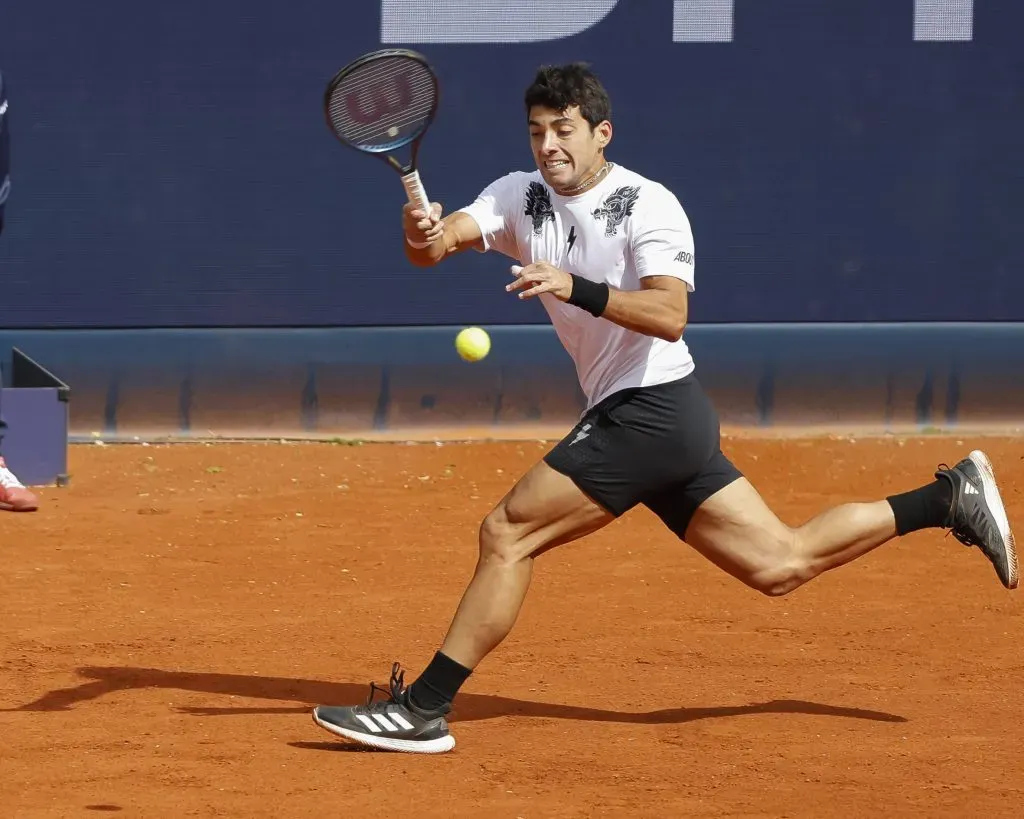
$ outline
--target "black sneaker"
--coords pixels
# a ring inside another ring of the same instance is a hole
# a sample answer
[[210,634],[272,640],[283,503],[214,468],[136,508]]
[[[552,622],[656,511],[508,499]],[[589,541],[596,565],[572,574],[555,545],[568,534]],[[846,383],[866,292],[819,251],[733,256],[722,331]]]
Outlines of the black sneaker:
[[1010,590],[1018,586],[1018,565],[1014,539],[996,482],[992,466],[987,456],[981,450],[975,450],[951,469],[943,463],[935,474],[950,480],[953,486],[953,498],[949,516],[944,524],[960,542],[968,546],[978,546],[993,565],[1002,584]]
[[[346,707],[317,706],[312,710],[315,723],[336,735],[379,749],[415,753],[442,753],[452,750],[456,740],[450,733],[445,717],[450,707],[428,712],[417,707],[410,701],[399,662],[393,664],[389,692],[371,682],[371,690],[366,704]],[[388,699],[374,700],[374,694],[378,691],[389,695]]]

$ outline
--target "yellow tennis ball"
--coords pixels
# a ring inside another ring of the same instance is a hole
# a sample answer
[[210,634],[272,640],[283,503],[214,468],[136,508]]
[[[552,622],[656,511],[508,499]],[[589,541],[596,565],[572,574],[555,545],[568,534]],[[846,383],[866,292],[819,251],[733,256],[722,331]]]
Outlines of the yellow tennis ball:
[[478,327],[468,327],[459,332],[454,343],[458,353],[466,361],[478,361],[484,358],[489,352],[491,344],[489,336],[486,331]]

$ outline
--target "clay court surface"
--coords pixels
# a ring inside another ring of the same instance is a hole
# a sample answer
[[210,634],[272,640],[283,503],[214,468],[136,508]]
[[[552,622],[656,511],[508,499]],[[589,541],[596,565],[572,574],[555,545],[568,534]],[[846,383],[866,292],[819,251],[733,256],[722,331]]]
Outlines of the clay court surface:
[[[622,817],[1019,816],[1024,795],[1024,663],[1020,651],[1024,614],[1021,592],[1006,592],[982,556],[936,531],[907,537],[782,599],[759,597],[674,540],[646,510],[635,510],[603,532],[540,558],[526,609],[510,639],[471,677],[452,714],[457,749],[442,757],[353,752],[311,722],[312,704],[361,702],[372,679],[385,684],[393,659],[417,674],[436,649],[474,564],[477,522],[548,445],[528,442],[478,444],[250,444],[72,447],[70,488],[45,490],[39,514],[2,516],[3,560],[0,564],[0,814],[6,817],[132,816],[149,817]],[[827,504],[912,488],[980,442],[993,459],[1011,518],[1024,533],[1024,439],[726,439],[724,447],[787,521],[796,524]]]

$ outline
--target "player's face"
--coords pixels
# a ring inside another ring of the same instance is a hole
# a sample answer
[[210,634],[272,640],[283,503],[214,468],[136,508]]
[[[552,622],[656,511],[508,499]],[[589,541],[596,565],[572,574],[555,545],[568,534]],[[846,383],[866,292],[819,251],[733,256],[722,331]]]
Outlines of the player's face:
[[529,125],[531,144],[537,165],[545,181],[556,190],[574,187],[595,172],[603,161],[603,150],[611,138],[611,124],[605,120],[594,128],[580,115],[579,107],[573,106],[561,112],[540,106],[533,106],[529,113]]

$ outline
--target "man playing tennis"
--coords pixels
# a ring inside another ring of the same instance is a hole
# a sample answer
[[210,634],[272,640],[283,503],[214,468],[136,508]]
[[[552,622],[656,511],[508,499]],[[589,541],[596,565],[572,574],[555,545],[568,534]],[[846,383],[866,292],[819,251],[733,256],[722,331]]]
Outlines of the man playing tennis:
[[317,724],[338,735],[381,749],[426,753],[448,752],[456,744],[445,718],[458,691],[474,669],[510,632],[528,591],[535,556],[594,532],[640,503],[650,508],[676,535],[729,574],[766,595],[784,595],[826,571],[848,563],[896,537],[925,528],[948,528],[963,544],[980,547],[1006,588],[1017,586],[1017,560],[1011,531],[988,457],[976,450],[952,467],[940,466],[930,484],[874,502],[846,504],[827,510],[796,529],[783,524],[720,449],[718,416],[694,375],[694,363],[682,335],[688,316],[688,294],[694,289],[694,245],[687,216],[670,190],[604,158],[612,136],[609,98],[597,77],[583,64],[540,69],[524,98],[536,172],[512,172],[486,187],[474,203],[443,220],[437,203],[428,214],[407,205],[403,216],[407,257],[418,266],[431,266],[464,249],[495,250],[517,261],[508,289],[522,298],[540,298],[575,366],[589,406],[578,424],[500,500],[479,527],[479,560],[442,645],[420,677],[407,688],[397,662],[392,669],[389,697],[362,705],[343,707],[317,706],[312,713]]

